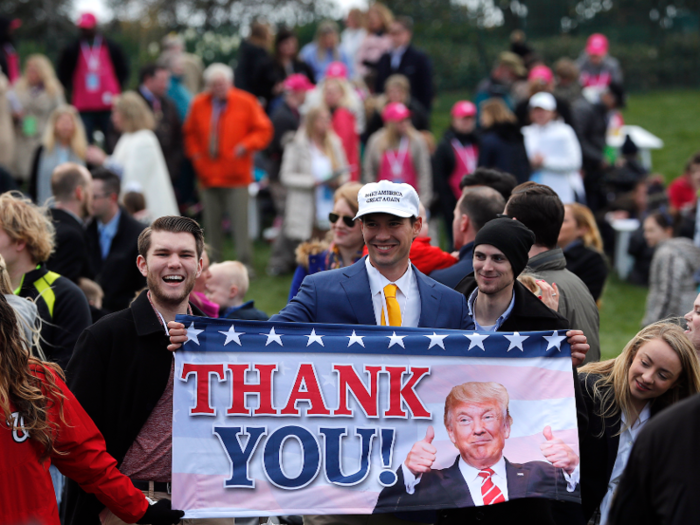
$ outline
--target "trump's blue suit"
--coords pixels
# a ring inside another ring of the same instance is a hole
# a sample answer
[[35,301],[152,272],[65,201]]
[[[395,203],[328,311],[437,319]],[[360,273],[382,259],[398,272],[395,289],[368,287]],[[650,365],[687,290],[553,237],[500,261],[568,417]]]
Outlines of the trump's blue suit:
[[[272,317],[270,321],[318,323],[376,325],[376,321],[367,271],[363,258],[349,267],[321,272],[307,276],[302,283],[298,293],[280,313]],[[413,267],[420,295],[421,312],[418,326],[429,328],[466,329],[471,323],[464,295],[436,282]]]

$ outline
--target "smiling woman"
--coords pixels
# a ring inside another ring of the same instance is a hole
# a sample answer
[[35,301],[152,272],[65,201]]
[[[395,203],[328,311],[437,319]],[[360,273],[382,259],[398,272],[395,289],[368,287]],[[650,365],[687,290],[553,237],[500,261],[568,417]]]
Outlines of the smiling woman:
[[[633,444],[640,430],[652,416],[672,404],[700,391],[700,364],[694,347],[678,325],[667,323],[655,323],[645,328],[634,337],[616,359],[586,365],[579,370],[582,390],[588,412],[589,428],[581,443],[581,463],[587,466],[582,470],[581,486],[584,515],[586,521],[599,512],[601,524],[605,524],[613,495],[626,464]],[[614,466],[607,460],[615,456]]]

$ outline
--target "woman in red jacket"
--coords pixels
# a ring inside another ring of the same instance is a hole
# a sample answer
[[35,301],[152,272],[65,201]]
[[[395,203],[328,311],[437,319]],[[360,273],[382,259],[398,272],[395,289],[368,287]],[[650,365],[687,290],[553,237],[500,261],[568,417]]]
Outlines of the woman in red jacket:
[[360,179],[359,156],[359,135],[356,130],[356,120],[350,109],[350,101],[346,92],[347,86],[337,78],[327,78],[323,86],[323,99],[332,116],[332,126],[334,131],[341,140],[350,169],[350,180],[355,183]]
[[23,346],[15,315],[4,296],[0,294],[0,412],[5,423],[0,425],[0,524],[37,523],[44,525],[60,525],[58,511],[49,469],[52,462],[65,475],[78,482],[85,491],[92,493],[116,515],[125,522],[164,525],[179,522],[184,513],[170,508],[170,501],[166,500],[150,505],[143,493],[135,488],[129,478],[118,472],[116,460],[107,453],[102,435],[66,386],[60,366],[30,357]]

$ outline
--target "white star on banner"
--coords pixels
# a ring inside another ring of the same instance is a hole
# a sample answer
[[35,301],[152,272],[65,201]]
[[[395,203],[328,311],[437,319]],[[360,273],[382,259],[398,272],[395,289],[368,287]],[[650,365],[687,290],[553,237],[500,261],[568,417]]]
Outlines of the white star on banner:
[[198,345],[200,345],[200,342],[198,340],[198,335],[205,331],[203,330],[198,330],[194,327],[194,323],[193,321],[187,329],[187,338],[188,338],[187,342],[193,341],[194,342]]
[[357,336],[355,331],[353,329],[352,335],[350,336],[345,336],[349,338],[348,347],[349,347],[354,344],[359,344],[364,348],[365,346],[363,340],[363,336]]
[[423,335],[430,339],[429,349],[434,346],[438,346],[445,350],[444,342],[444,338],[448,337],[448,335],[439,335],[434,332],[432,335]]
[[561,351],[561,345],[562,341],[566,339],[566,336],[559,336],[557,331],[553,331],[552,336],[543,336],[544,339],[548,341],[548,345],[546,350],[556,347],[557,351]]
[[240,336],[246,334],[243,332],[236,332],[234,324],[232,324],[228,331],[219,331],[219,333],[226,336],[226,341],[225,339],[224,346],[225,346],[232,341],[234,341],[240,346],[242,346],[240,339]]
[[321,376],[323,380],[323,386],[328,386],[333,387],[337,384],[336,383],[332,374],[323,374]]
[[321,338],[325,336],[318,335],[315,333],[315,329],[312,329],[312,330],[311,334],[306,336],[308,338],[307,347],[311,345],[313,343],[317,343],[321,345],[321,346],[325,346]]
[[510,343],[507,352],[514,348],[519,349],[524,352],[523,343],[529,336],[521,336],[518,332],[514,332],[512,336],[504,335],[504,337],[510,341]]
[[265,346],[267,346],[273,342],[277,342],[280,346],[284,346],[281,340],[281,335],[283,334],[279,334],[275,333],[275,330],[273,326],[271,330],[268,334],[263,333],[259,334],[262,335],[267,336],[267,340]]
[[475,347],[478,347],[485,351],[483,341],[490,336],[486,335],[482,335],[477,333],[474,333],[470,335],[465,333],[464,336],[470,340],[470,344],[468,350],[470,350]]
[[387,336],[390,340],[389,344],[389,348],[396,344],[400,345],[401,347],[405,349],[404,345],[403,340],[406,336],[397,336],[395,332],[394,331],[392,336]]

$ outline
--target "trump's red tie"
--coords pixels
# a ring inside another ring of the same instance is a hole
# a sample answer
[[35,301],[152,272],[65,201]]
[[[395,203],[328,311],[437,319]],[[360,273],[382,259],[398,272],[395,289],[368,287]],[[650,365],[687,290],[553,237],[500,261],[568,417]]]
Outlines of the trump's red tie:
[[482,482],[481,489],[484,505],[492,505],[490,504],[505,502],[506,500],[502,492],[495,484],[492,479],[492,475],[495,473],[491,468],[481,469],[478,475],[482,478]]

